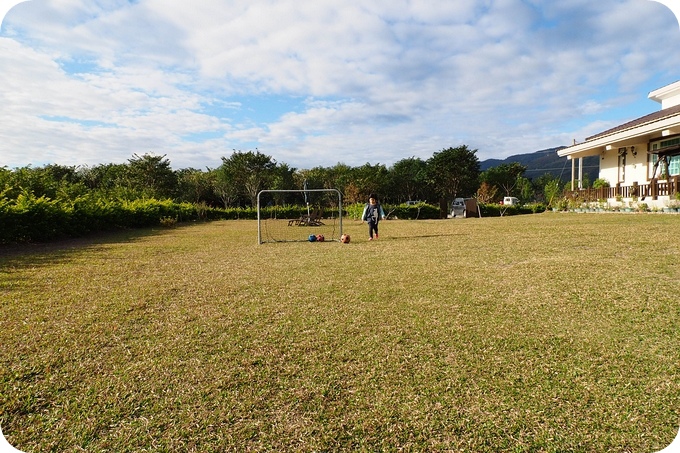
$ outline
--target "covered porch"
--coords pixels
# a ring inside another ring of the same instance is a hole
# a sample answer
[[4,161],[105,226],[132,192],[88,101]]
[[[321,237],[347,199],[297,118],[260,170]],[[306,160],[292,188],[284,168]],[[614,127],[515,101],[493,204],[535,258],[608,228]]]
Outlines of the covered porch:
[[639,184],[635,181],[632,185],[626,186],[619,183],[614,186],[595,189],[596,188],[569,190],[565,192],[565,196],[570,199],[577,199],[587,203],[607,201],[607,200],[624,201],[668,201],[676,198],[680,192],[680,175],[675,175],[666,180],[661,180],[654,178],[647,183],[643,184]]
[[[649,93],[649,99],[661,103],[662,109],[655,112],[601,132],[569,147],[559,150],[558,155],[572,161],[572,177],[571,190],[567,190],[565,194],[569,200],[581,200],[585,203],[601,202],[616,203],[644,203],[650,207],[663,207],[676,200],[680,191],[680,81]],[[599,164],[599,177],[608,187],[585,189],[582,184],[582,166],[583,158],[589,156],[598,156]]]

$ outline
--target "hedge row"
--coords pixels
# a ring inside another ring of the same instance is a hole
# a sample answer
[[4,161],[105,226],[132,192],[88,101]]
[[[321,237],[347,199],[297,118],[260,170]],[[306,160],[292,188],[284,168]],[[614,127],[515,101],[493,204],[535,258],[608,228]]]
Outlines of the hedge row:
[[547,208],[544,204],[536,203],[537,204],[525,205],[511,205],[489,204],[480,204],[481,217],[492,217],[507,216],[525,214],[529,214],[545,212]]
[[[30,193],[23,193],[12,199],[0,196],[0,244],[28,242],[44,242],[67,237],[79,237],[90,233],[120,229],[152,227],[160,225],[164,219],[173,219],[178,222],[184,222],[200,220],[220,220],[257,219],[257,208],[215,208],[202,204],[180,203],[170,200],[140,199],[132,201],[104,199],[87,195],[73,200],[53,200],[43,196],[37,197]],[[304,210],[300,207],[290,206],[283,208],[277,208],[277,215],[281,218],[298,218]],[[269,208],[265,208],[264,216],[269,216]]]
[[31,242],[43,242],[65,237],[77,237],[93,232],[104,231],[119,228],[136,228],[157,225],[162,217],[171,217],[181,220],[189,220],[197,218],[198,212],[195,206],[189,203],[175,203],[171,201],[148,200],[118,201],[81,197],[72,201],[54,200],[44,197],[36,197],[30,194],[21,194],[14,200],[0,199],[0,243]]
[[[21,194],[15,199],[3,198],[0,194],[0,243],[37,242],[44,242],[66,237],[77,237],[90,233],[117,229],[150,227],[159,225],[163,219],[174,219],[174,221],[257,219],[257,208],[213,208],[204,204],[178,203],[170,200],[140,199],[132,201],[122,200],[110,200],[86,196],[71,200],[54,200],[44,197],[36,197],[31,194]],[[437,219],[441,217],[438,207],[425,204],[415,205],[383,206],[386,214],[401,219]],[[480,209],[483,217],[524,214],[543,211],[546,207],[539,205],[528,207],[490,205],[481,204]],[[264,208],[263,216],[275,215],[279,218],[297,218],[307,210],[299,206],[276,207],[276,212],[269,212],[272,208]],[[343,215],[351,219],[359,220],[365,204],[352,204],[344,207]],[[327,217],[332,215],[330,210],[323,215]]]
[[[404,204],[395,206],[387,205],[383,205],[383,209],[386,215],[393,218],[408,220],[421,219],[440,219],[440,212],[438,207],[422,203],[423,204],[411,205],[406,205]],[[349,205],[344,207],[344,215],[351,219],[357,220],[361,218],[365,205],[365,204],[360,203]]]

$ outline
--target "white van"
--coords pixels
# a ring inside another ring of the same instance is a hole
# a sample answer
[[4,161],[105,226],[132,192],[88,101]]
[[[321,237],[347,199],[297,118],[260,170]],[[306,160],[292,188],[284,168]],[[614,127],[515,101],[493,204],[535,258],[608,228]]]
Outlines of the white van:
[[520,203],[518,198],[514,197],[504,197],[504,198],[501,204],[506,205],[517,205]]

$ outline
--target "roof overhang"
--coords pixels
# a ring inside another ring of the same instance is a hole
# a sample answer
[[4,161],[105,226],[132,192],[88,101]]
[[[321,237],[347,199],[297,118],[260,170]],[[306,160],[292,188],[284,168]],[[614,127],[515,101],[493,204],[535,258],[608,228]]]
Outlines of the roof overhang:
[[674,83],[650,92],[648,98],[662,104],[662,108],[666,108],[680,104],[680,81]]
[[675,134],[680,133],[680,115],[674,115],[660,120],[610,134],[597,136],[594,139],[562,149],[557,152],[560,157],[567,157],[571,159],[597,155],[611,149],[629,146],[649,141],[653,139]]

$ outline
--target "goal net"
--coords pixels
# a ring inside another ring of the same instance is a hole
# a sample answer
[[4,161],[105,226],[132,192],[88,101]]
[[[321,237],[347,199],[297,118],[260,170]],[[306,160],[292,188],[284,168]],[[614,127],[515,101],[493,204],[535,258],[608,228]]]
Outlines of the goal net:
[[310,235],[323,235],[325,241],[339,241],[342,231],[342,195],[337,189],[308,189],[306,190],[263,190],[258,193],[257,202],[258,236],[258,243],[273,242],[297,242],[308,241]]

